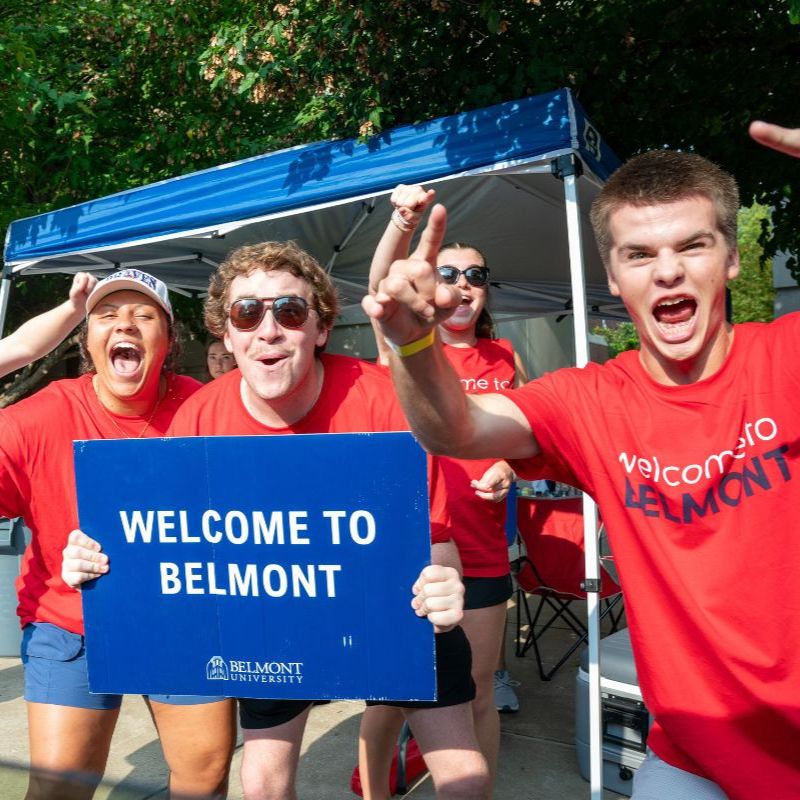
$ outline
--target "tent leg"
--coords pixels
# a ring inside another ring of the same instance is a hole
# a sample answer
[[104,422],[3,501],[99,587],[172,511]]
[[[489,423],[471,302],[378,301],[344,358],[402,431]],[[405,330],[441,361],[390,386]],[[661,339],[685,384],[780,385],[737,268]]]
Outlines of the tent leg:
[[[562,171],[567,220],[576,364],[582,368],[589,360],[588,333],[588,320],[578,192],[575,168]],[[587,591],[587,610],[589,665],[590,786],[591,800],[602,800],[602,733],[599,654],[599,590]],[[599,558],[597,516],[595,502],[584,493],[584,509],[585,572],[588,585],[599,586]]]
[[12,284],[11,279],[11,268],[4,264],[2,274],[2,279],[0,279],[0,336],[2,336],[5,328],[5,324],[7,313],[7,308]]

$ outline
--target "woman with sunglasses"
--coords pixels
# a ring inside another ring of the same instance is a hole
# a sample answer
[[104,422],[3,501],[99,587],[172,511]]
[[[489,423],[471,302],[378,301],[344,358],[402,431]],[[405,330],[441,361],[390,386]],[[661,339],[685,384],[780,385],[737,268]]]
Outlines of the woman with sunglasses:
[[[472,711],[480,745],[494,777],[499,746],[499,719],[494,698],[494,675],[500,658],[506,621],[506,604],[512,593],[505,528],[506,506],[504,502],[515,475],[504,461],[463,461],[447,458],[438,458],[445,483],[451,533],[461,556],[466,592],[462,625],[472,648],[472,673],[477,689]],[[494,391],[519,385],[527,380],[523,366],[509,341],[493,338],[493,323],[487,307],[489,291],[489,271],[483,254],[472,245],[460,243],[444,244],[437,257],[440,280],[460,288],[463,303],[437,330],[449,360],[468,392]],[[413,233],[435,194],[433,190],[400,184],[390,196],[394,211],[376,250],[369,275],[369,290],[374,293],[393,261],[407,257]],[[366,790],[364,797],[373,800],[386,796],[381,776],[388,774],[394,737],[402,722],[393,708],[382,706],[367,709],[362,726],[362,777],[375,776],[377,782]],[[390,350],[382,336],[376,332],[380,363],[388,363]]]

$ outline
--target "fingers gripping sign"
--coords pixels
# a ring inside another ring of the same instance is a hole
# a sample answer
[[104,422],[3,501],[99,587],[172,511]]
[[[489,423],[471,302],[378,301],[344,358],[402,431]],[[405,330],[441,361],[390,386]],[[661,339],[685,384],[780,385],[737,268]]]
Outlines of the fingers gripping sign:
[[62,553],[62,579],[69,586],[76,589],[82,584],[108,572],[108,556],[101,552],[101,547],[99,543],[79,530],[73,530],[69,535],[67,544]]
[[458,625],[463,617],[463,609],[464,587],[457,570],[452,567],[433,564],[425,567],[412,588],[414,595],[411,604],[418,616],[428,618],[437,633],[445,632]]
[[404,345],[422,338],[440,322],[448,317],[461,302],[461,294],[456,287],[439,282],[436,267],[436,259],[445,235],[447,214],[444,206],[436,205],[432,210],[416,249],[409,258],[396,261],[392,264],[388,276],[381,281],[375,294],[364,298],[362,305],[366,313],[377,321],[385,338],[396,345]]

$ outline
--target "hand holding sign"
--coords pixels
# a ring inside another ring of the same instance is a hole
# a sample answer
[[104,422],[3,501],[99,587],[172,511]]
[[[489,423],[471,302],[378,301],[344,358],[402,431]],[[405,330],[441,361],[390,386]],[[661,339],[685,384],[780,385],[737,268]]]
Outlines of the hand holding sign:
[[77,589],[82,584],[108,572],[108,556],[101,552],[101,547],[99,543],[79,530],[74,530],[69,534],[67,546],[62,550],[62,579],[69,587]]
[[418,617],[426,617],[434,626],[434,630],[438,633],[446,632],[459,624],[463,617],[464,586],[456,569],[452,567],[437,565],[429,565],[423,569],[412,588],[415,596],[411,603]]

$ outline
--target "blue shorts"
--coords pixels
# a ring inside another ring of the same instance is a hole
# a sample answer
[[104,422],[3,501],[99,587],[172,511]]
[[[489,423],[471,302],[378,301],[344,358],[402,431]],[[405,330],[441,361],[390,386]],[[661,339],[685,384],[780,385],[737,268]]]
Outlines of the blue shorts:
[[[21,656],[24,667],[24,697],[25,701],[72,707],[101,710],[118,709],[122,703],[122,695],[93,693],[89,692],[84,637],[49,623],[29,623],[23,630]],[[210,697],[171,695],[150,695],[149,700],[176,705],[204,704],[224,699],[220,697]]]

